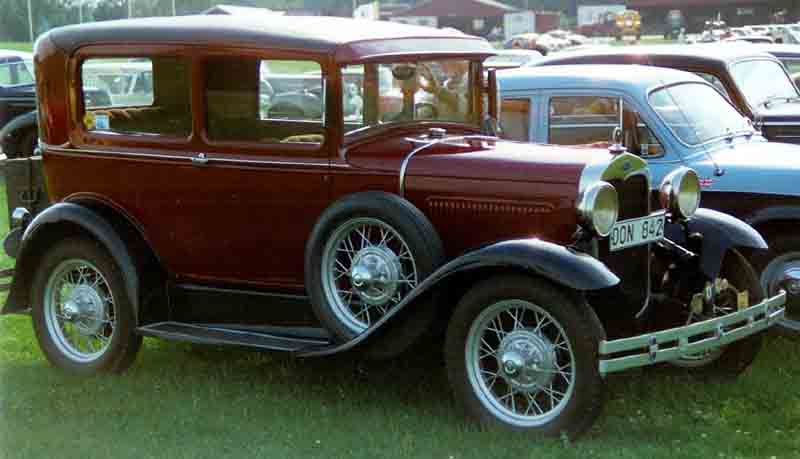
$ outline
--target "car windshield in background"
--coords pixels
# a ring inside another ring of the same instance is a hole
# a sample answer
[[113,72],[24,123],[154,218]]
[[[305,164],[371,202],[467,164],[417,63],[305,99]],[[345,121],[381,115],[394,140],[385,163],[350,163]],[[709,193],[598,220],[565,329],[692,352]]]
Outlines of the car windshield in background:
[[22,61],[19,61],[0,64],[0,86],[17,86],[34,84],[33,62],[29,60]]
[[441,60],[391,64],[366,64],[346,66],[342,70],[344,82],[343,103],[346,132],[351,133],[368,127],[390,123],[418,120],[455,122],[460,123],[476,123],[472,106],[472,74],[470,62],[466,60]]
[[778,102],[782,99],[791,99],[799,96],[797,90],[780,63],[774,61],[761,59],[740,62],[732,65],[730,70],[734,80],[741,90],[751,107],[758,107],[774,101]]
[[684,83],[659,89],[651,93],[649,97],[649,103],[662,119],[683,142],[692,145],[698,145],[714,139],[745,132],[753,132],[752,127],[748,122],[718,91],[707,85],[699,83]]
[[484,66],[489,67],[496,65],[510,64],[519,65],[525,65],[536,61],[542,58],[541,54],[534,52],[530,54],[499,54],[491,57],[486,60]]

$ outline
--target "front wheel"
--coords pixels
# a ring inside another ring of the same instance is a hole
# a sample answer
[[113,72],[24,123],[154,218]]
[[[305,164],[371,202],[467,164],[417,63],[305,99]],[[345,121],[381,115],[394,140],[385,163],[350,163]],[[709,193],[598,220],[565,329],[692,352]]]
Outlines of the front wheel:
[[790,295],[786,317],[779,322],[776,329],[795,339],[800,331],[800,307],[793,303],[798,303],[796,296],[800,296],[800,236],[789,234],[781,234],[769,238],[769,249],[756,254],[754,258],[754,265],[760,272],[760,282],[765,294],[771,296],[777,294],[782,289],[786,289]]
[[[752,364],[761,348],[763,335],[757,334],[721,348],[697,354],[688,355],[669,363],[672,365],[684,369],[698,376],[736,376],[741,373]],[[720,280],[726,281],[727,287],[717,294],[717,303],[714,307],[714,315],[725,315],[736,311],[738,307],[737,296],[745,293],[751,306],[762,301],[764,296],[757,274],[741,253],[735,250],[731,250],[726,253],[720,274]],[[714,318],[701,316],[689,322],[698,322],[707,319]]]
[[605,397],[605,384],[598,371],[598,346],[604,335],[600,322],[586,302],[548,282],[524,276],[501,276],[485,280],[470,290],[460,301],[450,321],[445,344],[445,356],[449,379],[455,393],[469,417],[488,427],[503,427],[535,434],[576,436],[588,429],[601,411]]
[[100,372],[122,372],[131,365],[142,343],[142,337],[135,334],[135,320],[133,308],[127,296],[122,275],[116,263],[106,250],[94,241],[86,239],[66,239],[51,247],[39,263],[32,284],[32,310],[33,324],[39,344],[48,360],[55,366],[72,373],[89,374]]

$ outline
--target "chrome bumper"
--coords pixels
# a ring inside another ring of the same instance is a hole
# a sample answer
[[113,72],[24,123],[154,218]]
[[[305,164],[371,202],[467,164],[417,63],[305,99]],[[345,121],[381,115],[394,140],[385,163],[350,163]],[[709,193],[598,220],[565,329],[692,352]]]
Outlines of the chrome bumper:
[[[602,375],[631,368],[645,366],[661,362],[674,360],[686,355],[715,349],[762,331],[773,325],[785,315],[786,292],[782,291],[777,295],[767,299],[758,304],[727,315],[681,327],[625,338],[601,342],[599,346],[599,370]],[[618,357],[608,357],[619,353],[627,353]]]

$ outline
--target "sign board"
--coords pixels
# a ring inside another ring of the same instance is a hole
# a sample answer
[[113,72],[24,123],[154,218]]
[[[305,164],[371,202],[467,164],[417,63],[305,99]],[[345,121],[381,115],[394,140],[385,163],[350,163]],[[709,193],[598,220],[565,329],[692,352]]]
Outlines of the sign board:
[[504,24],[505,39],[508,40],[512,37],[519,34],[534,32],[535,30],[535,13],[531,11],[525,11],[521,12],[504,14]]
[[577,11],[577,22],[578,26],[590,25],[603,23],[608,13],[616,14],[626,10],[626,6],[617,4],[615,5],[579,5]]

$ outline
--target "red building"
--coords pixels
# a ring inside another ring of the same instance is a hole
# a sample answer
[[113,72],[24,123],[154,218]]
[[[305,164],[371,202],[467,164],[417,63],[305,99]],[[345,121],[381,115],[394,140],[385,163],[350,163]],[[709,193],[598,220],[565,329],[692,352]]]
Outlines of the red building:
[[393,20],[404,18],[436,18],[436,26],[441,27],[451,27],[473,35],[485,36],[496,27],[502,27],[504,14],[519,11],[515,8],[494,0],[429,0],[424,1],[409,9],[394,14]]

